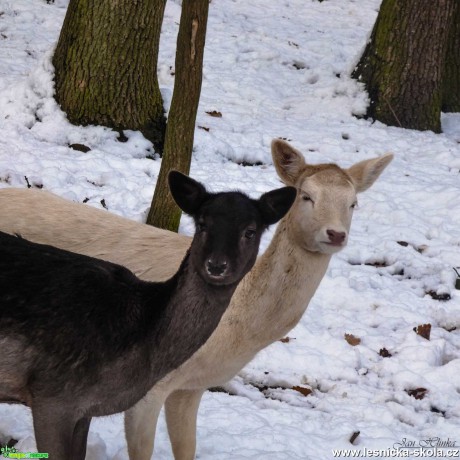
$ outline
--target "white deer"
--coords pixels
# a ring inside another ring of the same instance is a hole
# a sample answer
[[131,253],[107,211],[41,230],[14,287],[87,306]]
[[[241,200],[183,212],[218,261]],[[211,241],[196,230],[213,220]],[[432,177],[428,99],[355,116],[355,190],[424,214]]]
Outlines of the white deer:
[[[370,187],[394,157],[390,154],[360,162],[347,169],[331,164],[310,165],[306,163],[301,153],[282,140],[273,140],[272,145],[273,162],[280,177],[285,184],[295,186],[298,190],[297,198],[288,214],[281,221],[269,246],[240,284],[218,326],[205,344],[187,361],[154,386],[146,397],[125,413],[125,424],[130,460],[147,460],[151,458],[158,415],[164,404],[169,435],[176,460],[190,460],[195,457],[196,443],[196,419],[201,397],[207,388],[225,383],[240,371],[260,350],[287,334],[300,320],[326,271],[331,257],[346,245],[357,194]],[[5,217],[0,224],[0,229],[12,233],[18,233],[29,239],[124,264],[142,278],[149,280],[165,279],[177,269],[190,242],[190,238],[139,224],[86,206],[69,202],[40,191],[6,189],[0,191],[0,209]]]

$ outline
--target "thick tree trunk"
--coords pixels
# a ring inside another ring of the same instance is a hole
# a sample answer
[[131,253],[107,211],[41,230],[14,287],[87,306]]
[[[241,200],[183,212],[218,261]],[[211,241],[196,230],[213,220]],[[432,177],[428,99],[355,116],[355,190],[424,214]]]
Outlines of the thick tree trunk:
[[154,143],[156,149],[161,151],[164,139],[165,121],[163,103],[157,80],[157,61],[161,28],[166,0],[71,0],[67,12],[53,59],[55,70],[56,100],[67,114],[69,121],[75,124],[97,124],[119,129],[139,130]]
[[442,80],[449,28],[453,16],[456,0],[383,0],[371,38],[358,65],[351,76],[364,83],[369,93],[370,101],[367,116],[389,125],[421,130],[441,131],[440,116],[442,96]]
[[448,46],[444,70],[443,87],[442,112],[460,112],[460,6],[456,2],[453,22],[450,29],[448,41]]
[[182,10],[177,45],[175,67],[175,80],[173,96],[167,124],[164,152],[160,171],[150,211],[147,220],[148,224],[174,231],[178,230],[181,214],[169,191],[167,177],[170,170],[174,169],[189,174],[193,146],[196,116],[200,95],[202,79],[202,68],[209,4],[209,0],[188,0],[182,2]]

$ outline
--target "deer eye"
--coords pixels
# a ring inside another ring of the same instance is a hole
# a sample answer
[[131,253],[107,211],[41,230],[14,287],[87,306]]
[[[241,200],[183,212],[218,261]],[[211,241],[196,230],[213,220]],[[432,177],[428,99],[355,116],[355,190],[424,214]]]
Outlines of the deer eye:
[[253,229],[247,229],[244,234],[244,236],[248,239],[253,239],[256,234],[256,231]]
[[351,206],[352,209],[354,209],[358,207],[358,202],[356,202],[358,201],[354,202]]
[[303,201],[308,201],[313,202],[313,201],[309,195],[305,193],[302,193],[301,197]]
[[205,223],[203,222],[198,222],[197,225],[197,231],[201,233],[202,232],[206,231],[207,227]]

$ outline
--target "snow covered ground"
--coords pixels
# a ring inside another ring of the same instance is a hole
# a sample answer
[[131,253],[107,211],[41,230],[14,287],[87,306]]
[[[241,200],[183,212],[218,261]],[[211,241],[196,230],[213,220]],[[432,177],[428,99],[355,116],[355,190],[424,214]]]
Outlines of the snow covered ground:
[[[198,116],[191,175],[204,182],[214,191],[238,187],[254,196],[280,185],[271,161],[269,146],[272,137],[285,137],[312,162],[334,161],[344,166],[391,151],[396,157],[372,189],[360,196],[348,247],[333,258],[326,276],[300,324],[289,334],[290,340],[273,344],[257,356],[225,389],[230,393],[208,392],[203,399],[198,420],[198,459],[324,460],[333,458],[332,449],[389,449],[412,440],[417,446],[428,439],[460,446],[460,294],[455,288],[455,267],[460,267],[460,113],[443,116],[443,135],[393,128],[354,117],[365,112],[368,95],[348,76],[359,57],[377,14],[380,0],[328,0],[323,2],[299,0],[213,0],[210,7],[202,93]],[[137,132],[128,132],[128,143],[117,142],[117,133],[102,127],[78,127],[70,125],[53,100],[51,55],[65,14],[67,0],[47,4],[44,0],[0,0],[0,187],[39,186],[70,199],[100,207],[102,199],[109,210],[141,222],[146,216],[161,161],[148,159],[153,147]],[[127,460],[121,415],[93,420],[87,460]],[[181,2],[168,1],[159,61],[160,84],[167,104],[170,100],[173,84],[174,50]],[[0,404],[0,436],[18,438],[18,450],[25,452],[35,449],[29,409]],[[163,419],[159,426],[155,454],[160,459],[172,459]],[[416,334],[412,328],[428,323],[432,325],[430,341]],[[67,147],[74,142],[88,145],[92,150],[86,154]],[[193,230],[190,219],[183,218],[180,231],[190,234]],[[291,388],[299,385],[313,389],[308,397]],[[345,341],[344,334],[351,334],[361,341],[354,346]],[[206,112],[221,111],[222,118],[210,117]],[[270,231],[262,243],[263,251],[274,231]],[[360,431],[353,445],[348,442],[353,433]],[[243,167],[242,162],[262,164]],[[379,458],[392,458],[388,452]]]

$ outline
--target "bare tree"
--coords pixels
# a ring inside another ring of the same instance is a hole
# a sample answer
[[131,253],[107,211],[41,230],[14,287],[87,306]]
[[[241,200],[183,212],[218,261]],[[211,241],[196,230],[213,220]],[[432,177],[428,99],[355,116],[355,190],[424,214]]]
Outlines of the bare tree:
[[[371,101],[366,115],[389,125],[421,130],[441,131],[440,116],[443,98],[447,104],[449,88],[443,89],[444,77],[449,71],[456,74],[450,79],[458,86],[459,70],[458,26],[452,27],[457,7],[457,0],[383,0],[377,20],[372,32],[371,38],[352,76],[365,84]],[[452,48],[450,54],[452,62],[446,66],[449,38],[456,40],[457,48]]]
[[120,130],[127,129],[140,130],[146,138],[152,141],[157,151],[164,155],[151,208],[146,223],[177,231],[181,213],[170,195],[167,183],[168,171],[175,169],[187,174],[189,171],[193,146],[196,115],[201,91],[203,58],[209,5],[209,0],[188,0],[183,2],[181,18],[177,42],[174,91],[167,126],[157,76],[157,63],[161,28],[166,0],[70,0],[68,9],[53,59],[55,69],[56,99],[73,124],[100,124]]
[[449,34],[448,45],[445,63],[443,85],[442,112],[460,112],[460,8],[456,2],[455,9],[455,14],[450,29]]
[[209,0],[187,0],[182,2],[182,10],[178,35],[175,66],[175,81],[172,101],[167,124],[163,159],[150,211],[146,223],[162,228],[177,231],[179,224],[181,212],[172,198],[167,185],[167,175],[172,168],[188,174],[190,167],[194,136],[196,116],[201,91],[203,58],[209,5]]
[[67,12],[53,59],[55,70],[56,99],[68,116],[69,121],[75,124],[94,124],[103,125],[120,130],[125,129],[140,130],[146,138],[152,141],[157,151],[161,152],[164,140],[165,122],[163,103],[157,80],[157,63],[160,35],[166,0],[70,0]]

